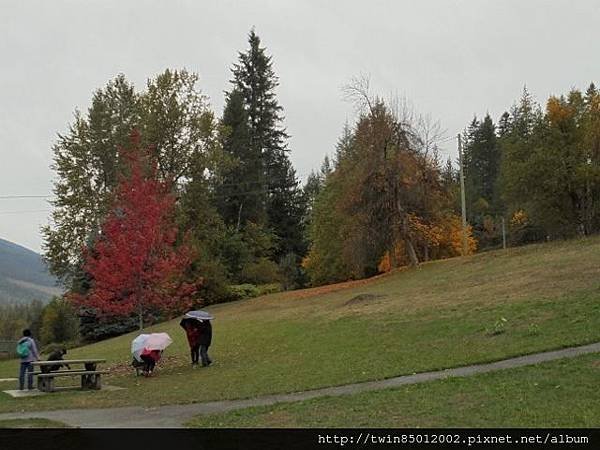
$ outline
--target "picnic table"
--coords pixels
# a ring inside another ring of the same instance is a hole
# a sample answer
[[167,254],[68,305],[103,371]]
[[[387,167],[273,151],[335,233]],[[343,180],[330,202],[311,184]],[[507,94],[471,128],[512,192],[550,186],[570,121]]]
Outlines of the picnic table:
[[[39,370],[34,371],[33,375],[37,377],[37,382],[38,390],[45,392],[53,392],[57,390],[55,384],[55,378],[59,377],[74,376],[79,376],[81,380],[81,389],[93,389],[97,390],[101,389],[101,375],[109,372],[106,370],[97,370],[97,364],[106,362],[106,359],[78,359],[74,360],[42,361],[36,361],[32,362],[34,369],[39,366]],[[58,365],[62,367],[58,370],[48,371],[51,366],[56,366]],[[66,365],[73,366],[83,366],[83,368],[72,368],[68,369],[64,368]]]

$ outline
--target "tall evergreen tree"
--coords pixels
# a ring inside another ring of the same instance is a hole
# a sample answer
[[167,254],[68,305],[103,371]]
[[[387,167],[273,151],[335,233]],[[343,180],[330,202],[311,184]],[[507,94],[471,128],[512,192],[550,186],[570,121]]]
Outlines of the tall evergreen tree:
[[518,104],[514,105],[511,110],[512,121],[511,126],[511,134],[518,137],[523,140],[527,139],[533,135],[536,128],[542,122],[543,116],[541,109],[539,105],[528,90],[526,86],[524,86],[522,94]]
[[496,128],[491,118],[488,113],[482,122],[474,122],[475,126],[466,147],[465,152],[467,155],[465,166],[466,182],[466,193],[472,210],[473,206],[478,202],[487,204],[488,213],[494,213],[494,202],[496,198],[496,181],[499,175],[500,155],[500,149],[497,141],[496,132]]
[[572,90],[565,96],[548,98],[544,114],[525,89],[519,103],[511,109],[511,128],[500,140],[503,155],[502,168],[502,189],[508,212],[511,216],[512,240],[517,243],[594,233],[598,231],[600,195],[599,182],[600,178],[599,161],[599,97],[592,84],[584,96],[579,90]]
[[323,186],[324,181],[321,175],[315,171],[311,171],[307,178],[306,182],[303,188],[304,193],[307,203],[307,215],[309,215],[312,210],[314,203],[320,192]]
[[222,122],[226,129],[222,144],[224,150],[230,157],[233,165],[224,168],[221,184],[217,185],[217,205],[225,223],[238,229],[248,221],[255,223],[264,223],[265,219],[264,184],[264,174],[262,156],[249,147],[249,123],[242,93],[234,88],[227,96]]
[[501,138],[505,136],[510,132],[512,120],[510,115],[508,111],[505,111],[501,116],[498,122],[498,137]]
[[275,250],[275,257],[279,259],[291,253],[298,256],[305,255],[308,246],[304,236],[303,221],[306,207],[304,195],[291,162],[286,153],[280,153],[272,166],[271,173],[272,177],[268,184],[269,191],[267,201],[268,224],[278,238],[277,248]]
[[496,127],[488,113],[487,113],[483,120],[473,119],[465,134],[464,160],[465,182],[465,194],[467,205],[467,216],[469,222],[472,226],[482,248],[500,244],[500,227],[495,225],[496,218],[502,211],[498,184],[501,160],[501,153],[496,132]]
[[[338,167],[340,161],[351,151],[353,143],[353,133],[351,128],[348,122],[346,122],[343,127],[342,134],[338,140],[336,144],[336,148],[335,155],[333,163],[333,167],[336,168]],[[327,156],[323,163],[327,162],[330,171],[333,169],[329,165],[329,160]]]
[[[231,223],[235,213],[241,226],[250,221],[272,230],[279,239],[275,255],[277,259],[290,252],[304,252],[302,225],[303,196],[294,170],[290,162],[286,142],[288,136],[282,125],[283,120],[282,109],[277,100],[275,90],[278,85],[278,79],[273,70],[272,57],[267,55],[256,32],[252,29],[249,35],[249,50],[239,53],[238,62],[232,69],[233,77],[231,81],[233,88],[227,99],[223,123],[231,128],[231,139],[224,143],[224,150],[237,159],[238,167],[231,172],[229,179],[235,179],[241,188],[239,194],[229,192],[229,198],[221,205],[228,204],[223,210]],[[238,200],[231,199],[235,195],[240,195]]]

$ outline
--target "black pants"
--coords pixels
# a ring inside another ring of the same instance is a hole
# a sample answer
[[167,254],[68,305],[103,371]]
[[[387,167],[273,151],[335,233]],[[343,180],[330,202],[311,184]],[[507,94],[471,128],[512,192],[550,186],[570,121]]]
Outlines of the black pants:
[[143,355],[141,357],[145,364],[144,367],[144,371],[149,373],[153,371],[156,364],[156,362],[152,357]]
[[208,355],[207,350],[208,352],[208,346],[204,345],[200,345],[200,354],[202,361],[202,365],[204,366],[208,366],[212,361]]
[[198,364],[199,356],[199,352],[200,346],[198,345],[191,347],[191,354],[192,364]]

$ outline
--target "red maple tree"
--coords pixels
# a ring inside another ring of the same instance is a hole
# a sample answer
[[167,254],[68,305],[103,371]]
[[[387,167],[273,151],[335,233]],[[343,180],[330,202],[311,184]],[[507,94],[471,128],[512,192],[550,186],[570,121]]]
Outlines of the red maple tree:
[[166,311],[175,314],[191,305],[191,295],[197,290],[198,284],[184,282],[186,273],[191,261],[190,249],[184,245],[176,245],[178,230],[174,219],[175,197],[171,192],[169,183],[158,180],[156,160],[152,156],[152,152],[140,148],[140,136],[135,130],[131,138],[132,146],[128,149],[119,148],[119,154],[125,170],[116,188],[111,210],[101,228],[101,232],[92,249],[85,251],[85,270],[92,280],[91,288],[86,294],[72,296],[75,302],[88,308],[93,308],[99,317],[130,316],[137,312],[142,329],[144,315],[150,310]]

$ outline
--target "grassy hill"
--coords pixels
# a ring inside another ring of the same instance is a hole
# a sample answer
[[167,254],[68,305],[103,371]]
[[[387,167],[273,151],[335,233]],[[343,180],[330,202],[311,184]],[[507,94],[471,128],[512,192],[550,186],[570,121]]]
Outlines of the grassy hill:
[[[418,270],[404,270],[370,280],[272,295],[208,308],[214,315],[214,343],[210,353],[216,364],[206,369],[190,368],[186,341],[177,319],[151,327],[148,331],[167,331],[174,339],[155,377],[149,379],[135,378],[128,367],[130,343],[134,333],[73,350],[69,357],[107,357],[112,372],[105,382],[127,388],[121,391],[73,392],[28,399],[13,399],[0,394],[0,411],[29,410],[74,407],[100,407],[131,404],[152,405],[250,397],[263,394],[296,391],[496,360],[523,354],[600,341],[600,237],[488,253],[425,264]],[[17,370],[16,361],[0,362],[0,378],[14,376]],[[13,384],[0,383],[4,390]]]
[[36,299],[47,301],[54,295],[59,295],[62,291],[57,287],[55,278],[50,275],[40,255],[28,249],[0,238],[0,303],[14,303],[27,302]]

